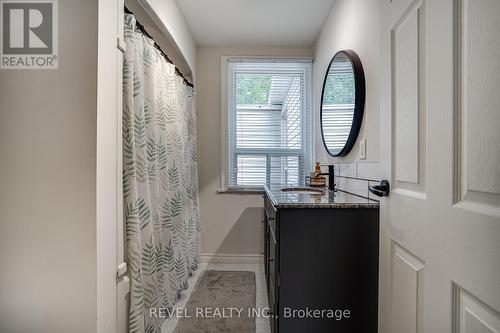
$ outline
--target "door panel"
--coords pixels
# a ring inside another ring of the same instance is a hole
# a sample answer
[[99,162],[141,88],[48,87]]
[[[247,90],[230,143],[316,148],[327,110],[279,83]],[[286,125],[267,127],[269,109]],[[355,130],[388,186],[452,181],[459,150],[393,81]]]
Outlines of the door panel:
[[416,333],[421,332],[420,328],[421,324],[421,317],[423,281],[424,263],[419,259],[397,244],[393,244],[392,267],[393,265],[392,274],[392,331],[397,332]]
[[427,135],[426,131],[425,74],[426,70],[425,63],[425,2],[421,0],[416,0],[408,4],[408,8],[404,9],[401,16],[395,16],[395,22],[391,27],[391,66],[392,114],[392,148],[393,178],[396,182],[393,187],[395,191],[425,199],[426,147]]
[[497,90],[500,85],[500,30],[499,20],[500,6],[500,0],[463,0],[457,2],[457,27],[458,43],[460,47],[457,51],[457,76],[459,84],[458,93],[460,99],[459,108],[457,143],[457,151],[461,156],[457,160],[460,174],[458,178],[461,183],[458,195],[457,201],[462,203],[464,208],[474,208],[485,211],[489,211],[496,216],[500,216],[500,97]]
[[381,40],[382,44],[381,83],[381,176],[389,180],[394,191],[381,202],[380,278],[379,332],[405,333],[410,332],[495,332],[500,308],[500,186],[500,95],[497,90],[500,83],[500,0],[381,0]]
[[496,311],[480,301],[463,289],[458,286],[454,286],[454,303],[455,307],[454,317],[456,332],[459,333],[495,333],[500,332],[500,314]]
[[418,151],[419,143],[419,137],[418,133],[419,123],[418,119],[419,111],[419,39],[421,26],[419,23],[419,16],[421,1],[397,23],[392,32],[392,70],[394,79],[393,86],[394,111],[393,114],[395,125],[394,131],[395,135],[395,150],[396,180],[400,182],[419,183],[418,171],[419,167],[418,162],[419,155]]

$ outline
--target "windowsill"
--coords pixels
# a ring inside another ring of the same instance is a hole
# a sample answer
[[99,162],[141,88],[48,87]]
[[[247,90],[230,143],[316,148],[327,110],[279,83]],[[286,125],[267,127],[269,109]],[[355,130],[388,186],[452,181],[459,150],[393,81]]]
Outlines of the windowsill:
[[216,194],[227,194],[246,195],[262,195],[265,193],[263,189],[243,188],[224,188],[216,191]]

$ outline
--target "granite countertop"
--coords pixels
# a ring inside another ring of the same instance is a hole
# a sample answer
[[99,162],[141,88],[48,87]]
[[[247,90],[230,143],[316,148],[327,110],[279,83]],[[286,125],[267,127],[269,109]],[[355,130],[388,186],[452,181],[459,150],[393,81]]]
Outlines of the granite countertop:
[[[271,187],[265,186],[265,191],[271,202],[275,208],[379,208],[379,203],[378,201],[358,196],[339,190],[334,192],[330,191],[326,188],[320,188],[325,193],[312,195],[308,193],[289,192],[281,191],[284,186],[276,187]],[[312,190],[316,190],[319,188],[315,188]]]

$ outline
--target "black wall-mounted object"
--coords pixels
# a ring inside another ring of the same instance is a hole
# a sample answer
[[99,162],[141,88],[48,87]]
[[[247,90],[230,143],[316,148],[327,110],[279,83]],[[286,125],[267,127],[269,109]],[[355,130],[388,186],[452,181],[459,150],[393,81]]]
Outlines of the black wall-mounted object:
[[[350,152],[356,141],[362,123],[365,101],[365,78],[362,64],[360,59],[354,51],[349,49],[337,52],[332,59],[326,72],[323,84],[320,111],[321,130],[323,142],[327,151],[331,156],[338,157],[344,157]],[[348,135],[335,132],[337,126],[341,127],[345,127],[347,123],[339,124],[346,121],[346,113],[349,120],[349,113],[352,113],[352,121]],[[336,115],[333,110],[342,111],[345,115]]]

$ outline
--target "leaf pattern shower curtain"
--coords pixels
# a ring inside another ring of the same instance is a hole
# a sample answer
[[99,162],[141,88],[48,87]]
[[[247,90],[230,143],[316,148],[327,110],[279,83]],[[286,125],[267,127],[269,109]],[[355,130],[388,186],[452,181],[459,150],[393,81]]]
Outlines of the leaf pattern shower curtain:
[[153,41],[135,30],[136,21],[133,15],[125,14],[125,33],[126,49],[123,72],[123,179],[125,220],[127,244],[127,258],[131,280],[129,327],[130,332],[160,332],[162,319],[150,317],[150,308],[171,308],[177,301],[181,291],[187,288],[187,279],[199,264],[200,223],[198,199],[196,127],[193,89],[184,84],[181,78],[175,74],[175,67],[166,61],[153,46]]

